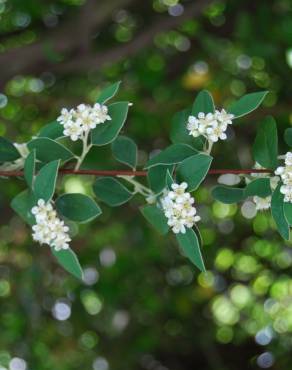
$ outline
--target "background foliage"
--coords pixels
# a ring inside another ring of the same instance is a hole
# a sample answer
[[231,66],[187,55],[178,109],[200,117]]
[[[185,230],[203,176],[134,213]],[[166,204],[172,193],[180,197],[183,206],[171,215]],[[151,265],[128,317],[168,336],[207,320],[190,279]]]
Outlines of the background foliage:
[[[82,226],[72,245],[85,269],[86,283],[81,284],[58,267],[46,247],[42,248],[32,243],[30,231],[9,207],[10,199],[25,186],[22,180],[0,180],[0,203],[1,211],[0,242],[0,365],[16,370],[24,370],[24,363],[11,360],[16,357],[24,359],[29,369],[73,370],[81,368],[99,370],[115,369],[186,370],[195,368],[220,370],[257,368],[288,369],[292,341],[291,274],[292,257],[290,244],[280,240],[269,215],[262,213],[251,219],[242,207],[211,202],[210,189],[201,187],[196,194],[203,220],[201,229],[204,241],[204,253],[208,272],[199,274],[187,260],[178,254],[174,238],[164,238],[153,232],[138,213],[139,201],[135,200],[127,207],[112,210],[103,205],[103,215],[92,224]],[[25,0],[0,0],[0,134],[18,142],[26,141],[46,123],[55,119],[62,106],[70,107],[82,102],[94,102],[101,88],[110,82],[121,79],[123,84],[118,98],[134,102],[124,133],[135,138],[139,145],[139,164],[147,162],[146,153],[167,146],[172,114],[191,104],[198,89],[208,88],[215,97],[217,105],[222,106],[245,93],[260,90],[270,90],[263,107],[240,121],[227,142],[215,146],[213,168],[238,168],[252,166],[250,150],[259,121],[267,114],[274,114],[280,133],[291,124],[292,6],[290,0],[248,1],[107,0],[63,0],[55,1]],[[112,168],[114,161],[108,148],[95,148],[85,166],[89,168]],[[88,193],[87,179],[67,176],[57,185],[69,191]],[[209,176],[209,186],[216,184],[216,178]],[[287,150],[281,142],[282,153]]]

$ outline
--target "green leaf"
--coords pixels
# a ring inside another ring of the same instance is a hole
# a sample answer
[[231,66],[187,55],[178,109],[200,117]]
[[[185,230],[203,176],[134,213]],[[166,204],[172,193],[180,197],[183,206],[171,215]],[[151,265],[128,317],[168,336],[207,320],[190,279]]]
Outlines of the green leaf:
[[22,156],[20,154],[19,152],[13,144],[13,143],[3,137],[0,137],[0,162],[7,162],[14,161]]
[[174,182],[174,180],[171,173],[170,172],[168,168],[166,175],[166,185],[170,190],[171,186]]
[[208,113],[214,113],[215,110],[214,105],[213,99],[211,95],[207,90],[202,90],[197,96],[193,104],[191,114],[194,116],[198,116],[198,114],[202,112],[203,113],[207,114]]
[[38,135],[38,137],[43,138],[49,138],[53,140],[66,136],[63,134],[64,128],[58,121],[54,121],[44,126],[40,131]]
[[277,167],[278,161],[277,157],[278,155],[278,145],[277,128],[275,120],[271,117],[266,117],[260,126],[253,146],[253,154],[255,161],[265,168],[273,169]]
[[155,193],[160,193],[166,186],[166,179],[167,171],[173,172],[174,166],[172,165],[170,166],[156,166],[152,167],[148,170],[147,175],[149,186]]
[[273,193],[271,203],[271,210],[272,216],[276,224],[278,230],[280,234],[285,240],[289,240],[289,225],[286,219],[284,212],[284,201],[283,203],[284,196],[280,191],[281,184],[278,184],[278,185],[274,192]]
[[206,176],[208,172],[213,158],[211,156],[204,154],[196,154],[186,159],[179,164],[177,168],[177,177],[180,182],[185,181],[188,185],[188,191],[192,191],[197,189]]
[[261,91],[263,92],[258,92],[252,93],[245,95],[238,100],[229,107],[228,112],[232,114],[237,118],[241,117],[255,110],[261,104],[268,92],[269,91]]
[[287,128],[284,133],[284,139],[286,143],[289,147],[292,147],[292,128]]
[[284,212],[285,217],[289,224],[290,225],[292,225],[292,203],[287,202],[283,202]]
[[268,178],[259,178],[252,181],[246,186],[245,191],[245,197],[252,196],[258,196],[264,198],[270,195],[271,195],[270,179]]
[[165,216],[163,211],[155,205],[147,205],[145,206],[140,208],[140,210],[143,215],[149,223],[153,226],[156,231],[162,235],[164,235],[168,233],[169,227],[167,223],[167,219]]
[[76,193],[71,194],[67,193],[57,198],[56,203],[56,207],[59,213],[68,219],[72,221],[83,223],[88,222],[98,216],[102,213],[100,208],[93,199],[85,195]]
[[35,150],[34,150],[32,151],[31,151],[25,160],[24,169],[24,176],[27,183],[30,188],[33,189],[33,183],[35,171]]
[[51,139],[47,138],[38,138],[31,141],[27,144],[30,151],[36,150],[36,158],[43,162],[50,162],[59,159],[63,161],[67,161],[73,158],[74,154],[64,146],[62,144],[58,143]]
[[56,258],[59,264],[67,271],[77,278],[81,280],[83,280],[83,272],[77,257],[76,255],[70,248],[65,250],[56,251],[54,248],[51,249],[53,254]]
[[44,199],[46,202],[50,200],[54,194],[60,160],[56,160],[49,163],[42,167],[37,175],[35,179],[34,188],[34,192],[37,199]]
[[216,186],[212,191],[212,195],[214,199],[223,203],[228,204],[236,203],[241,201],[245,199],[244,189],[224,186]]
[[114,156],[116,160],[129,166],[134,169],[136,168],[137,162],[137,146],[135,142],[131,139],[125,136],[119,136],[112,144],[112,151]]
[[188,144],[192,146],[198,150],[203,150],[204,144],[205,139],[201,136],[201,137],[194,138],[193,136],[189,135],[189,131],[187,130],[187,126],[188,118],[191,114],[191,110],[190,109],[186,109],[186,110],[176,113],[172,119],[170,137],[171,141],[175,144],[180,143]]
[[111,104],[108,108],[108,113],[111,117],[111,121],[106,121],[105,123],[99,124],[96,128],[92,130],[91,135],[92,143],[93,145],[102,146],[110,143],[115,140],[123,126],[126,120],[128,112],[128,102],[116,102],[118,103]]
[[119,81],[109,86],[102,90],[96,102],[102,104],[106,103],[109,100],[113,97],[115,96],[118,91],[121,81]]
[[97,197],[108,205],[113,207],[121,205],[125,203],[131,199],[133,195],[121,182],[114,178],[110,177],[101,177],[97,178],[93,186],[93,190]]
[[185,234],[180,233],[176,234],[176,238],[180,246],[185,254],[195,266],[199,268],[200,271],[206,271],[204,263],[200,249],[200,246],[198,238],[195,232],[191,229],[187,229]]
[[170,165],[178,163],[191,156],[197,153],[195,149],[188,145],[184,144],[173,144],[168,147],[160,152],[155,156],[153,157],[147,162],[146,169],[154,166],[161,165]]
[[31,209],[32,209],[36,202],[34,195],[31,191],[27,190],[26,190],[16,195],[18,196],[14,197],[11,203],[11,207],[24,221],[30,225],[34,225],[36,223],[34,215],[31,213]]

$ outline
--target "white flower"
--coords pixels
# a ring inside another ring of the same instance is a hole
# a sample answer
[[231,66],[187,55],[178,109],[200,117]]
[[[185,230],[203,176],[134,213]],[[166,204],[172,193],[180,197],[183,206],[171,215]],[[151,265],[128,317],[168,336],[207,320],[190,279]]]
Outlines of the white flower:
[[189,135],[192,135],[194,137],[203,136],[212,142],[217,142],[219,139],[224,140],[227,138],[226,131],[228,125],[232,124],[232,120],[234,117],[234,115],[227,113],[223,108],[221,111],[217,110],[213,113],[206,113],[200,112],[197,117],[193,116],[192,115],[188,117],[187,128]]
[[87,137],[88,132],[93,129],[98,125],[112,119],[108,113],[108,109],[107,106],[97,103],[93,106],[82,104],[78,105],[76,109],[69,110],[64,107],[61,111],[61,115],[56,119],[60,124],[64,126],[64,135],[70,137],[72,141],[76,141],[85,137]]
[[266,210],[270,208],[271,204],[271,196],[270,196],[263,198],[256,196],[255,197],[254,195],[253,200],[256,206],[256,210]]
[[35,216],[36,224],[32,226],[33,235],[32,233],[33,239],[41,244],[46,244],[55,249],[55,250],[68,249],[69,247],[69,243],[71,240],[68,234],[69,230],[69,227],[65,225],[63,221],[58,218],[57,213],[53,208],[52,204],[49,202],[46,203],[43,199],[39,199],[36,206],[31,209],[31,213]]
[[287,152],[285,156],[285,166],[280,166],[275,170],[275,174],[279,176],[280,176],[281,179],[283,184],[280,189],[280,193],[284,194],[284,202],[287,202],[292,203],[292,154],[291,152]]
[[199,221],[200,217],[195,213],[197,213],[196,209],[193,205],[194,199],[186,190],[188,186],[187,183],[184,182],[180,184],[172,184],[171,189],[173,190],[165,191],[164,195],[161,199],[161,203],[164,213],[168,220],[168,224],[172,229],[173,233],[185,233],[187,228],[193,227],[195,223]]

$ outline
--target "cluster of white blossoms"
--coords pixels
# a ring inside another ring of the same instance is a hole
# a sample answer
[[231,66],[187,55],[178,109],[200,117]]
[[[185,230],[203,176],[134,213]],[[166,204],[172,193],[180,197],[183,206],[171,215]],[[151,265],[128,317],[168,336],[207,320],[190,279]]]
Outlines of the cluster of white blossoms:
[[70,137],[72,141],[76,141],[83,138],[90,130],[96,128],[96,126],[107,121],[112,119],[108,113],[108,106],[97,103],[92,106],[84,104],[78,105],[76,109],[71,109],[69,110],[64,107],[61,111],[61,115],[56,119],[60,124],[64,126],[64,135]]
[[285,156],[285,166],[281,166],[276,169],[275,174],[280,176],[283,183],[283,184],[280,189],[280,193],[284,194],[284,202],[287,202],[292,203],[292,152],[287,152]]
[[217,142],[219,139],[224,140],[227,138],[226,132],[228,125],[232,125],[232,120],[235,115],[227,113],[223,108],[221,111],[217,110],[213,113],[207,113],[207,114],[200,112],[197,117],[193,116],[192,115],[188,117],[187,130],[189,131],[189,135],[191,135],[194,137],[202,136],[206,137],[209,141],[213,142]]
[[254,204],[255,202],[255,208],[257,211],[261,211],[268,210],[271,206],[271,196],[268,196],[264,198],[258,196],[254,196],[253,199]]
[[36,220],[36,224],[32,227],[33,233],[32,235],[33,239],[41,244],[46,244],[53,248],[57,251],[70,248],[68,244],[71,240],[68,234],[69,227],[64,224],[64,221],[60,220],[56,212],[53,208],[52,204],[49,202],[46,203],[43,199],[39,199],[37,205],[31,209],[32,214],[34,215]]
[[195,207],[193,206],[194,202],[194,199],[186,190],[188,186],[186,182],[179,184],[172,184],[171,186],[172,190],[166,191],[164,195],[161,199],[161,203],[164,213],[168,220],[168,224],[172,229],[173,233],[186,233],[186,227],[189,228],[193,227],[195,223],[200,220],[200,216],[196,215],[197,212]]

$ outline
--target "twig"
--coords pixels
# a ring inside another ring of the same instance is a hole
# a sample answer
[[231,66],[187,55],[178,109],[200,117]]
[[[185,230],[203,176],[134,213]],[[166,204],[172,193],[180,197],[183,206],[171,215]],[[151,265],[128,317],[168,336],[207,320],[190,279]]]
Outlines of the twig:
[[[143,177],[147,176],[147,171],[136,171],[114,170],[85,170],[63,169],[59,169],[59,173],[63,175],[75,174],[76,175],[82,175],[105,176],[130,176]],[[241,174],[262,173],[273,173],[273,171],[268,169],[212,169],[207,173],[211,175],[224,174]],[[22,171],[0,171],[0,177],[24,177],[24,172]]]

